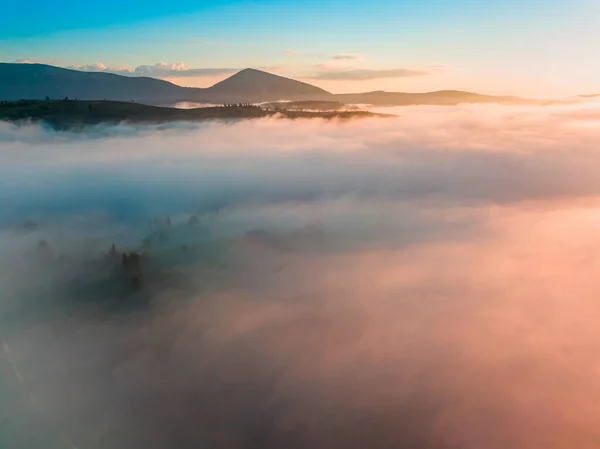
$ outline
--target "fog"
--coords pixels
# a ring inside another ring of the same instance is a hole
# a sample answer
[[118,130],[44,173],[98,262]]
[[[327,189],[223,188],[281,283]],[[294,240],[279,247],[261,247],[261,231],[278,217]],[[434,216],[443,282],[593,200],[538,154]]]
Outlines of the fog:
[[[396,118],[341,121],[264,119],[234,123],[177,124],[142,127],[128,125],[92,127],[84,133],[55,132],[36,125],[19,127],[0,122],[0,327],[4,350],[0,362],[0,446],[14,448],[144,449],[183,448],[310,448],[319,449],[406,448],[479,449],[596,448],[600,443],[600,340],[599,323],[600,267],[600,103],[523,108],[493,105],[396,108]],[[142,275],[133,288],[122,278],[122,254],[140,253]]]
[[181,109],[190,109],[208,107],[218,107],[222,105],[209,103],[186,102],[178,102],[178,103],[171,105],[167,105],[167,107],[173,107]]

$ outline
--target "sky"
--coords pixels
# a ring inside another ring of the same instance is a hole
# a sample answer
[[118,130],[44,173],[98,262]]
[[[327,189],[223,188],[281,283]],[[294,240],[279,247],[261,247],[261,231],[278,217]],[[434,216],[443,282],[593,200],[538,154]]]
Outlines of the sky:
[[209,86],[240,69],[251,67],[302,80],[336,93],[384,90],[413,92],[446,89],[457,89],[493,94],[506,94],[536,97],[557,97],[600,93],[600,63],[596,52],[600,39],[600,6],[596,0],[490,0],[483,2],[479,0],[381,0],[374,2],[358,0],[179,0],[173,2],[150,0],[105,0],[101,2],[86,2],[79,0],[31,0],[26,5],[20,0],[3,0],[0,11],[0,60],[8,62],[43,62],[66,67],[159,77],[186,86]]

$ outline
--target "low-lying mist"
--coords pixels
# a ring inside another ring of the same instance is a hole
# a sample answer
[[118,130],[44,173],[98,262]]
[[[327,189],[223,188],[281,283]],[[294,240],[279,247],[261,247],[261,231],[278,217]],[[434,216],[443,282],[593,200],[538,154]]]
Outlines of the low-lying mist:
[[86,133],[55,132],[40,126],[0,125],[0,330],[4,348],[0,362],[0,446],[14,448],[143,449],[240,448],[357,449],[368,448],[561,449],[598,447],[600,414],[600,257],[600,104],[593,103],[558,107],[514,107],[494,105],[398,108],[398,118],[337,121],[265,119],[228,124],[210,123],[136,127],[128,125],[90,127]]

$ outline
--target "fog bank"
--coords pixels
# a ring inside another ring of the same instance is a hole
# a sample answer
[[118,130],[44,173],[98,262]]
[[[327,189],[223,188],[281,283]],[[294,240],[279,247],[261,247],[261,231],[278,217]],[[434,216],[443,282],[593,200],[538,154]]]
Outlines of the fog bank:
[[[558,107],[463,106],[402,108],[399,118],[340,121],[264,119],[233,124],[182,124],[146,127],[95,127],[82,134],[0,124],[0,328],[5,345],[0,378],[0,446],[32,448],[126,449],[199,448],[491,448],[594,448],[600,440],[600,382],[599,283],[600,105],[590,103]],[[126,258],[131,253],[141,256],[138,266]]]

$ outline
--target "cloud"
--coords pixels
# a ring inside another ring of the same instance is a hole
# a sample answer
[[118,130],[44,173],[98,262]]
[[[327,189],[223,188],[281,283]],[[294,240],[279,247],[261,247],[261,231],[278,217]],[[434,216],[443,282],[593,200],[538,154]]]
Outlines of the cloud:
[[331,59],[336,60],[344,60],[348,61],[360,59],[360,57],[359,55],[349,54],[336,54],[331,57]]
[[102,62],[97,62],[93,64],[73,65],[62,65],[53,60],[41,60],[33,58],[21,58],[13,61],[17,63],[39,63],[53,65],[69,69],[83,71],[112,73],[125,76],[140,76],[161,78],[172,77],[208,77],[233,74],[241,69],[237,68],[189,68],[182,62],[170,63],[162,62],[149,65],[140,65],[133,69],[126,66],[121,66],[107,65]]
[[[101,62],[98,62],[93,64],[77,65],[72,65],[64,67],[66,68],[83,71],[94,71],[123,70],[120,68],[108,67]],[[124,70],[129,71],[126,67]]]
[[107,66],[100,62],[95,64],[72,66],[65,67],[76,70],[114,73],[127,76],[141,76],[161,78],[170,77],[200,77],[221,75],[232,74],[239,70],[234,68],[215,68],[193,69],[188,68],[183,62],[173,63],[167,63],[163,62],[150,65],[141,65],[132,70],[126,67]]
[[147,76],[160,78],[177,76],[178,77],[197,77],[221,75],[232,74],[239,70],[235,68],[216,68],[194,69],[187,68],[184,63],[181,62],[177,63],[157,63],[153,65],[142,65],[137,67],[133,72],[136,76]]
[[[358,449],[395,447],[488,449],[555,447],[595,447],[600,413],[597,374],[598,334],[600,178],[600,104],[592,103],[552,107],[480,105],[401,108],[402,117],[347,122],[264,120],[219,123],[92,127],[85,133],[54,132],[36,125],[17,127],[0,122],[0,178],[3,206],[0,215],[0,327],[9,352],[3,352],[0,411],[11,439],[0,434],[0,445],[37,447],[57,437],[78,447],[108,446],[135,449],[186,447]],[[106,254],[114,242],[118,251],[144,251],[142,291],[135,290],[130,266]],[[49,423],[33,432],[19,424],[30,417]]]
[[64,66],[64,68],[75,70],[91,72],[102,72],[111,73],[128,76],[131,76],[132,74],[131,70],[125,66],[107,66],[101,62],[98,62],[94,64],[76,65],[72,65]]
[[319,53],[305,52],[297,50],[291,49],[285,49],[281,51],[288,56],[307,57],[330,60],[335,61],[349,61],[362,59],[360,55],[345,53],[330,55]]
[[400,78],[417,77],[429,75],[431,73],[423,70],[401,69],[373,70],[372,69],[355,69],[351,70],[333,70],[323,71],[311,76],[308,76],[304,78],[323,80],[356,81],[363,81],[390,78]]
[[51,65],[55,63],[55,61],[54,60],[50,60],[33,58],[20,58],[13,61],[13,62],[17,63],[36,64],[36,63],[41,64],[46,64]]
[[75,65],[67,65],[61,64],[55,60],[48,60],[32,58],[20,58],[12,61],[16,63],[31,64],[36,64],[36,63],[52,65],[74,70],[89,71],[104,72],[121,73],[128,74],[132,72],[126,66],[106,66],[103,62],[98,62],[93,64]]

